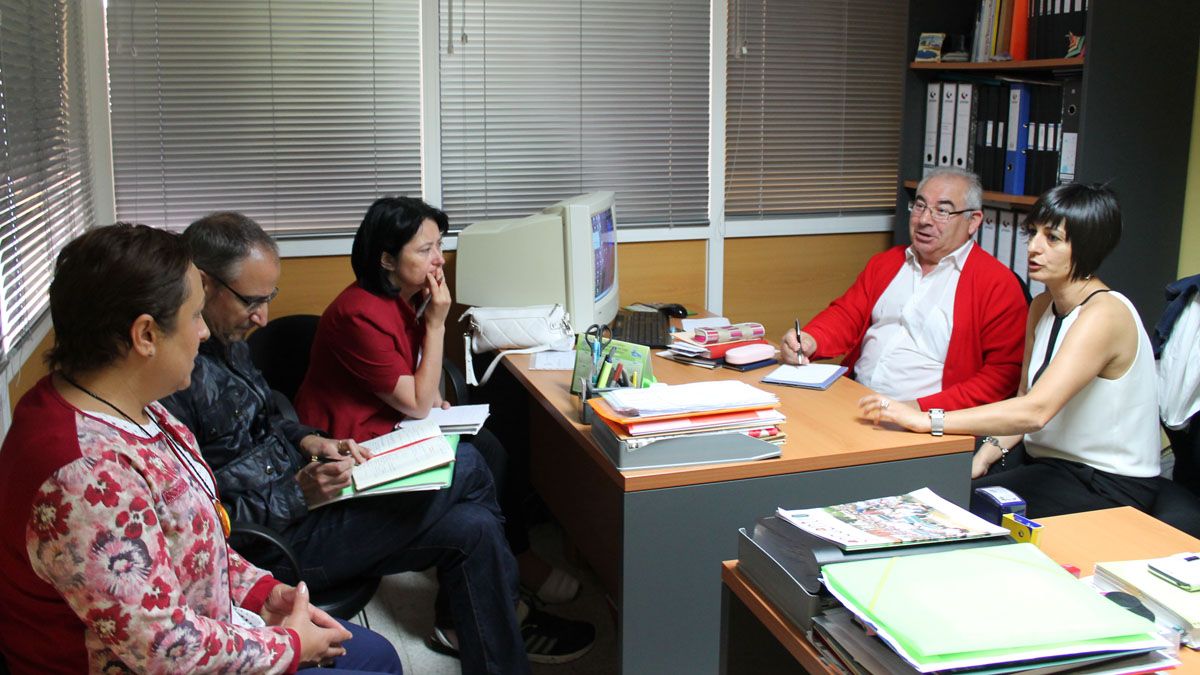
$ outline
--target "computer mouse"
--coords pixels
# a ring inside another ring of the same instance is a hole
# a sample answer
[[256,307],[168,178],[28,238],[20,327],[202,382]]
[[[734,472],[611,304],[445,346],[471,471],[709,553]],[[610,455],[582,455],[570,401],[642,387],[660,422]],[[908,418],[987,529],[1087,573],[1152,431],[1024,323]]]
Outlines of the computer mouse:
[[666,304],[659,307],[659,311],[668,317],[681,318],[685,318],[688,316],[688,312],[685,307],[680,304]]

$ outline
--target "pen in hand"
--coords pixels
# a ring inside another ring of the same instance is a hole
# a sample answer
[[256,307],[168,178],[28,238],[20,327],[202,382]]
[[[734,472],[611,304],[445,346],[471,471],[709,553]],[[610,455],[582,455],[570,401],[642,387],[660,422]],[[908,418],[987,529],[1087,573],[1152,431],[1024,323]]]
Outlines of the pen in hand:
[[798,318],[794,318],[794,328],[797,347],[797,365],[805,365],[809,363],[803,351],[803,343],[801,337],[801,325]]

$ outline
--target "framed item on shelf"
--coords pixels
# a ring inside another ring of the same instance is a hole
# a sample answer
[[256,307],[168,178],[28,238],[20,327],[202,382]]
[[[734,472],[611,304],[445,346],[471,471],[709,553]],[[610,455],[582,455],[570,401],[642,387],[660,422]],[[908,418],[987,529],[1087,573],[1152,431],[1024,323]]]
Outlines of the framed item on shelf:
[[917,47],[915,61],[936,62],[941,60],[941,49],[946,37],[946,33],[920,33]]

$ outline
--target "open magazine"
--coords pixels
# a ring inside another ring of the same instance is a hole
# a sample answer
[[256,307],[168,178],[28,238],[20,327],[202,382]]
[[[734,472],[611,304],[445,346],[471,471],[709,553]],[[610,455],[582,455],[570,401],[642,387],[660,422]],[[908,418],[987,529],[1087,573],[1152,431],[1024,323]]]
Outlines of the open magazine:
[[1008,529],[992,524],[940,497],[927,487],[906,494],[818,508],[791,510],[778,508],[777,516],[814,535],[834,543],[844,550],[857,550],[1009,535]]

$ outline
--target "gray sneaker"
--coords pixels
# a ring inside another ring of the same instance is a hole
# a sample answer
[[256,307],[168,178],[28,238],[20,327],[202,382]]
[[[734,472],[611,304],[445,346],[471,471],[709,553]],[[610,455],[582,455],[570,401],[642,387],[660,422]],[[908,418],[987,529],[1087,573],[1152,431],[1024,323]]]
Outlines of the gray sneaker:
[[534,663],[559,664],[576,660],[586,654],[594,644],[595,636],[595,627],[589,622],[572,620],[559,617],[531,607],[527,617],[519,626],[529,660]]

